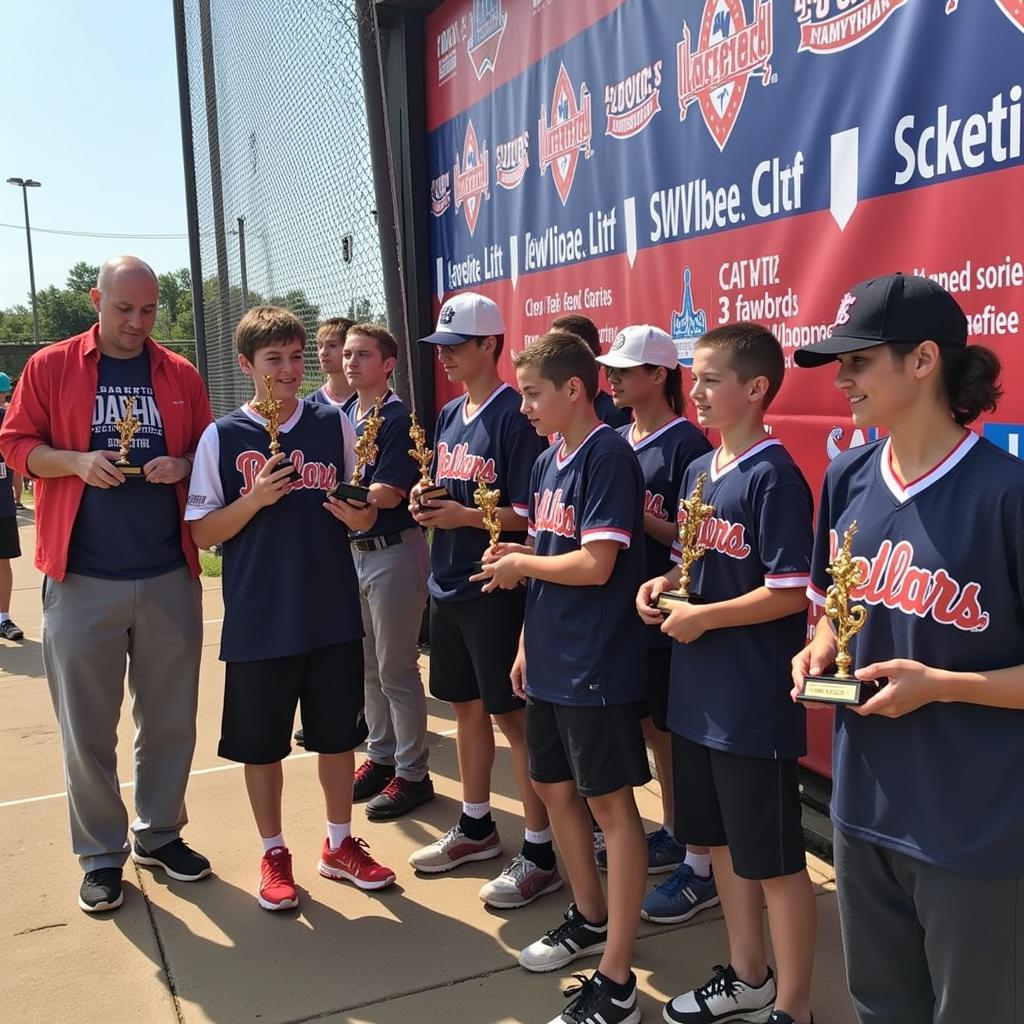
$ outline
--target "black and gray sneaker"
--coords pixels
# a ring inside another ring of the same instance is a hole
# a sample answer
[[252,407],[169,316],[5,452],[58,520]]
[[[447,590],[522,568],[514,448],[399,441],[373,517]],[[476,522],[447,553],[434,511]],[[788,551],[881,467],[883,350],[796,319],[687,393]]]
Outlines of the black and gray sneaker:
[[11,619],[9,618],[0,623],[0,638],[12,641],[19,641],[23,639],[24,635],[23,630]]
[[211,874],[211,865],[207,858],[193,850],[180,838],[151,851],[146,851],[137,840],[133,840],[132,851],[132,858],[135,863],[162,868],[172,878],[180,881],[193,882]]
[[775,978],[770,966],[765,980],[757,987],[740,980],[731,965],[714,965],[714,976],[702,986],[677,997],[665,1005],[663,1019],[671,1024],[719,1024],[723,1022],[751,1022],[755,1024],[767,1024],[772,1015],[776,992]]
[[640,1024],[641,1012],[638,1003],[635,975],[630,974],[631,991],[625,999],[615,998],[606,987],[606,980],[596,971],[591,977],[579,973],[572,975],[580,984],[566,989],[564,995],[572,1000],[562,1013],[551,1020],[548,1024]]
[[[799,1024],[790,1014],[783,1011],[775,1010],[769,1019],[769,1024]],[[810,1024],[814,1024],[813,1013],[810,1017]]]
[[518,958],[519,964],[530,971],[546,972],[558,969],[579,958],[604,951],[607,937],[607,923],[595,924],[588,923],[573,902],[565,912],[563,923],[523,949]]
[[394,774],[383,789],[366,804],[366,816],[368,821],[380,821],[396,819],[416,808],[434,799],[435,793],[432,781],[428,775],[423,780],[411,781]]
[[293,738],[297,746],[304,748],[305,747],[304,730],[300,728],[293,733]]
[[79,895],[79,907],[88,914],[116,909],[123,904],[122,869],[110,867],[92,870],[85,873]]

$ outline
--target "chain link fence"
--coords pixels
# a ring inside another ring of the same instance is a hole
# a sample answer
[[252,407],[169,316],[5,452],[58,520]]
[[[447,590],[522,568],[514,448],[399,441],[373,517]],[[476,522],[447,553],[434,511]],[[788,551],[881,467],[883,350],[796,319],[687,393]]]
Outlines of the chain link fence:
[[250,397],[248,383],[237,368],[232,331],[246,308],[266,302],[286,306],[302,319],[310,336],[306,357],[307,384],[320,383],[312,339],[318,321],[332,315],[386,321],[385,306],[355,2],[351,0],[182,0],[193,147],[208,385],[215,414],[223,414]]

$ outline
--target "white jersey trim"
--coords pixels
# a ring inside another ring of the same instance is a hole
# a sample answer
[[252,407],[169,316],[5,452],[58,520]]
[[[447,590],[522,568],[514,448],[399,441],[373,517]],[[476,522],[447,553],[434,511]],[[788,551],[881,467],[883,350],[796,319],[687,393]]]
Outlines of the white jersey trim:
[[788,574],[766,575],[764,578],[764,587],[771,589],[781,589],[800,588],[804,589],[808,587],[810,583],[810,579],[809,574],[805,573],[799,574]]
[[820,608],[824,608],[826,601],[826,595],[818,589],[812,581],[809,581],[806,590],[806,594],[809,600],[816,606]]
[[955,447],[933,468],[918,478],[906,484],[899,480],[892,466],[891,457],[891,437],[887,437],[880,451],[880,470],[883,481],[890,492],[901,504],[925,490],[953,470],[971,450],[978,440],[978,435],[968,429]]
[[508,384],[501,382],[498,386],[472,414],[468,414],[467,410],[469,399],[468,392],[464,397],[461,407],[461,412],[463,424],[467,426],[475,420],[495,399],[500,394],[506,389],[510,389]]
[[608,425],[602,421],[597,424],[571,453],[566,454],[563,458],[563,453],[565,446],[564,437],[556,453],[555,459],[556,463],[556,469],[560,471],[570,464],[576,456],[598,432],[604,429],[611,429]]
[[215,423],[211,422],[204,430],[198,443],[189,482],[189,488],[183,519],[187,522],[203,519],[209,513],[225,506],[225,500],[219,470],[219,433]]
[[716,482],[743,462],[757,455],[769,447],[776,446],[781,446],[781,441],[777,438],[770,437],[755,444],[723,465],[719,467],[719,457],[721,453],[721,447],[715,449],[710,465],[710,477],[712,482]]
[[581,546],[597,541],[611,540],[619,543],[625,548],[629,548],[631,543],[631,533],[627,531],[613,527],[594,527],[581,531]]
[[634,451],[638,451],[657,439],[676,426],[688,422],[685,416],[680,416],[671,420],[654,432],[639,441],[635,440],[633,436],[637,426],[635,419],[630,425],[630,429],[626,435],[627,439]]

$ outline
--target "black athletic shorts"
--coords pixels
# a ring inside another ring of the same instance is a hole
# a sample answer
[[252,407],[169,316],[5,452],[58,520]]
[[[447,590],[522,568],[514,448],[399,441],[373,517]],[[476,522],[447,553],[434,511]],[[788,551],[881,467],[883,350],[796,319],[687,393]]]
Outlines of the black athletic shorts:
[[17,516],[2,516],[0,520],[0,559],[11,559],[20,557],[21,553]]
[[430,655],[429,688],[432,697],[454,703],[481,699],[487,712],[493,715],[511,712],[525,706],[512,690],[510,674],[518,649],[519,638],[523,623],[526,597],[525,589],[499,590],[466,601],[450,602],[438,601],[432,597],[430,603]]
[[306,750],[330,755],[352,750],[366,740],[368,732],[364,716],[363,639],[355,640],[285,657],[248,662],[227,662],[219,757],[248,764],[272,764],[284,759],[290,752],[296,705],[300,705]]
[[553,783],[574,781],[580,794],[585,797],[603,796],[625,787],[633,788],[644,785],[652,779],[642,730],[643,702],[590,707],[560,705],[529,697],[527,703],[527,739],[530,777],[538,783]]
[[668,697],[672,646],[652,647],[648,649],[648,698],[645,704],[643,717],[650,717],[656,728],[663,732],[668,732],[667,717]]
[[792,874],[806,867],[796,760],[750,757],[707,747],[673,733],[672,742],[675,801],[675,834],[678,840],[692,846],[728,846],[737,876],[751,880],[764,880]]

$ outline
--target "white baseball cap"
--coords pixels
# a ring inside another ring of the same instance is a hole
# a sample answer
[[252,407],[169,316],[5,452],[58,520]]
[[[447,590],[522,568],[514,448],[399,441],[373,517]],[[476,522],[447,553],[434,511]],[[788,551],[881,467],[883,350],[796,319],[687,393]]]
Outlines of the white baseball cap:
[[464,292],[451,297],[441,307],[435,333],[420,339],[422,343],[445,345],[457,345],[471,339],[504,334],[505,328],[501,312],[492,300],[478,293]]
[[662,366],[672,369],[680,363],[675,344],[670,335],[655,326],[644,324],[625,327],[614,339],[607,354],[597,358],[597,362],[611,368],[630,368],[645,365]]

